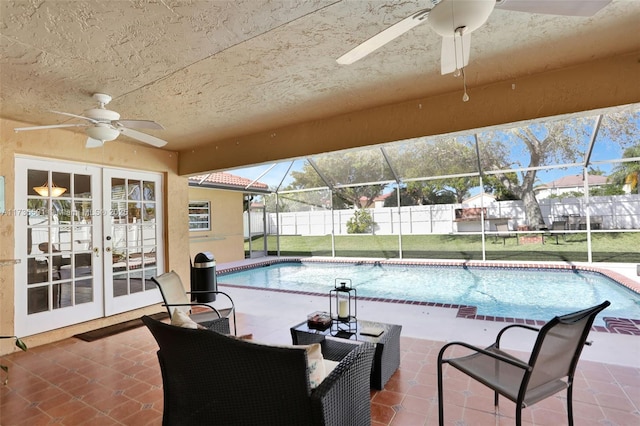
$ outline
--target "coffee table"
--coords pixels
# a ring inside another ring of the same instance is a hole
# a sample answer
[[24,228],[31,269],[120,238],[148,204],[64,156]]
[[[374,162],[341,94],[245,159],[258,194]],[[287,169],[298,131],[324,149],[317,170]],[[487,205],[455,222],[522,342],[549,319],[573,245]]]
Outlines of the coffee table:
[[[358,342],[370,342],[375,344],[376,348],[371,375],[371,387],[375,389],[381,390],[393,374],[398,369],[400,362],[400,337],[402,326],[371,321],[363,320],[357,320],[354,333],[340,333],[333,337],[353,341],[355,345]],[[326,338],[332,336],[331,327],[321,330],[309,327],[306,320],[290,328],[293,344],[298,345],[310,344],[320,342]],[[378,337],[360,334],[364,330],[372,328],[383,329],[383,331]]]

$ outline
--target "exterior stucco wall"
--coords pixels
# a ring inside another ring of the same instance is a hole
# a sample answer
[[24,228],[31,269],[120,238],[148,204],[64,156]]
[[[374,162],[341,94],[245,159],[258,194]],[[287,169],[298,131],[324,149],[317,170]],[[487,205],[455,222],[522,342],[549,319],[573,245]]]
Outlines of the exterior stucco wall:
[[[165,250],[165,270],[175,269],[181,276],[189,276],[188,206],[188,192],[187,179],[177,175],[178,153],[116,140],[105,144],[104,148],[85,149],[86,135],[59,129],[14,133],[13,128],[29,124],[0,119],[0,175],[5,176],[5,209],[10,212],[15,206],[14,196],[15,174],[14,159],[18,156],[25,156],[95,165],[161,173],[164,181],[165,195],[165,227],[163,231]],[[27,337],[24,341],[31,347],[66,338],[79,333],[139,317],[144,313],[154,313],[165,309],[156,305]],[[14,266],[0,266],[0,335],[14,335]],[[16,234],[14,228],[14,216],[0,213],[0,259],[13,259]],[[14,348],[12,341],[0,341],[0,354],[11,352]]]
[[211,229],[207,231],[189,231],[190,254],[192,258],[199,252],[210,251],[214,256],[217,263],[237,261],[244,259],[243,216],[243,193],[232,191],[189,187],[189,201],[210,201]]

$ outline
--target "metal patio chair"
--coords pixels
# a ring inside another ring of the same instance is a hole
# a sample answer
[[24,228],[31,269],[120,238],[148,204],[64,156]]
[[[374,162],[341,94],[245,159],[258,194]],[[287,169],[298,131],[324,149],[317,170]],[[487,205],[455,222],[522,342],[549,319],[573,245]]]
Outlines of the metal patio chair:
[[496,224],[496,228],[497,234],[495,235],[495,239],[500,238],[504,239],[503,240],[503,245],[507,244],[506,243],[506,239],[511,238],[516,238],[516,243],[518,243],[518,237],[510,231],[508,224],[504,223],[505,224]]
[[[494,393],[495,408],[497,413],[499,394],[516,403],[516,425],[521,426],[521,410],[551,396],[564,389],[567,389],[567,402],[568,424],[573,426],[572,393],[574,372],[584,345],[591,345],[586,340],[596,315],[611,304],[608,300],[601,304],[575,313],[555,317],[540,329],[522,324],[513,324],[504,328],[499,332],[495,343],[484,349],[479,348],[463,342],[452,342],[443,346],[438,355],[437,369],[439,416],[439,425],[444,425],[443,380],[442,364],[446,363],[492,389]],[[500,340],[504,332],[515,327],[538,332],[528,363],[509,354],[500,349]],[[474,351],[470,355],[447,359],[443,358],[445,351],[452,346],[461,346]]]
[[555,236],[556,245],[560,243],[558,239],[559,235],[562,235],[563,240],[566,241],[566,235],[564,232],[556,232],[558,231],[565,231],[567,227],[567,222],[565,221],[554,221],[551,226],[549,230],[553,236]]
[[[193,321],[206,328],[225,334],[230,334],[230,316],[233,320],[233,335],[237,334],[235,307],[233,300],[228,294],[220,291],[198,291],[197,294],[206,293],[225,296],[232,306],[221,309],[207,303],[192,302],[189,297],[191,293],[186,291],[179,276],[175,271],[171,271],[151,279],[159,288],[169,315],[172,317],[175,309],[179,309],[190,317]],[[197,312],[192,312],[193,307],[200,307],[204,309]]]

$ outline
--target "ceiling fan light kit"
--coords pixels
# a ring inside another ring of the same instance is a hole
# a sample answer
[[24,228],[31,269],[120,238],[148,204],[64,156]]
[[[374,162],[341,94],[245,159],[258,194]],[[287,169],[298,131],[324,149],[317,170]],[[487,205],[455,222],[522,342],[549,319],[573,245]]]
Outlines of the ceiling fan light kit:
[[86,110],[83,115],[79,115],[70,113],[55,111],[51,112],[73,118],[87,121],[89,123],[76,123],[38,126],[15,128],[16,132],[23,131],[47,129],[77,127],[85,127],[88,138],[85,145],[86,148],[94,148],[103,146],[104,142],[115,140],[121,133],[131,138],[156,147],[163,147],[167,142],[154,136],[134,130],[130,128],[163,129],[161,125],[150,120],[120,120],[120,113],[106,109],[105,107],[113,98],[109,95],[100,93],[96,93],[91,97],[99,103],[98,108],[94,108]]
[[101,123],[97,123],[95,126],[87,128],[86,131],[89,137],[96,140],[103,142],[111,141],[115,139],[119,136],[120,132],[117,130],[105,124]]

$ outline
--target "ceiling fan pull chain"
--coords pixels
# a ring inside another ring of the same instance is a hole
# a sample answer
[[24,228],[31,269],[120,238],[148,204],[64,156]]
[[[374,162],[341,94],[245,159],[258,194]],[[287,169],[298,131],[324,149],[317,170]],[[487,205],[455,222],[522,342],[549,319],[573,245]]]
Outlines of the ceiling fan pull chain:
[[463,79],[463,85],[464,93],[462,98],[463,102],[468,102],[470,98],[469,97],[467,93],[466,78],[465,70],[463,66],[461,70],[461,71]]
[[[461,70],[463,81],[463,85],[464,93],[462,98],[463,102],[467,102],[469,101],[469,97],[467,93],[466,76],[465,72],[464,61],[463,62],[463,67],[462,65]],[[460,30],[460,40],[462,51],[463,53],[464,51],[464,42],[462,37],[462,33],[464,32],[465,27],[461,27]]]

